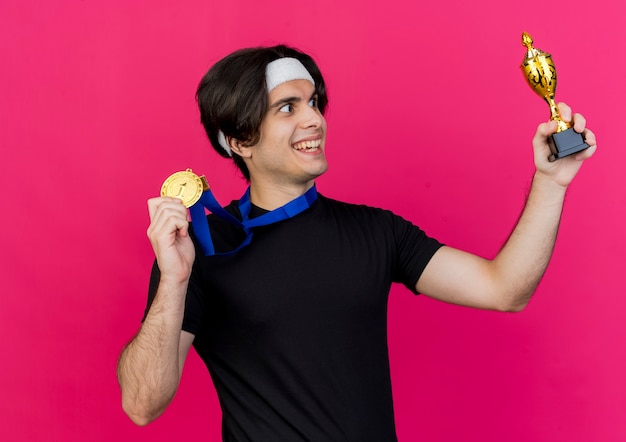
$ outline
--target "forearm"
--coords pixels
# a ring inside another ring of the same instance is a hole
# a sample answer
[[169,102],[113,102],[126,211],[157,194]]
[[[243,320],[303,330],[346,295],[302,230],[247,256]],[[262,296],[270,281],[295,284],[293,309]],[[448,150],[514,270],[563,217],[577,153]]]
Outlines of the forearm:
[[146,317],[137,335],[124,349],[118,362],[118,378],[122,393],[122,405],[125,411],[134,422],[141,425],[149,423],[161,414],[173,398],[180,380],[179,346],[187,283],[170,284],[165,281],[161,281],[154,300]]
[[504,246],[492,263],[497,286],[506,288],[500,291],[502,298],[502,304],[506,310],[520,310],[527,304],[544,274],[553,252],[561,217],[566,188],[539,172],[536,171],[524,210],[515,228]]
[[536,170],[525,208],[515,228],[496,258],[489,260],[449,247],[441,247],[430,261],[416,285],[416,290],[434,298],[447,302],[479,308],[512,311],[522,310],[528,303],[546,269],[554,248],[562,211],[566,190],[578,172],[583,162],[596,151],[595,135],[585,127],[585,119],[579,114],[574,114],[573,121],[570,107],[560,104],[561,114],[565,121],[572,121],[577,132],[582,133],[589,147],[585,151],[551,162],[547,159],[551,153],[548,139],[556,130],[556,123],[552,121],[540,124],[533,139],[533,146]]

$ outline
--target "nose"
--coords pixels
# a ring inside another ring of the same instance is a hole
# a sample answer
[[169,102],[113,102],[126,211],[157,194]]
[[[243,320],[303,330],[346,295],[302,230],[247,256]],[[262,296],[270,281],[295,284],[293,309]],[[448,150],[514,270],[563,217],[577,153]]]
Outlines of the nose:
[[303,113],[303,117],[301,121],[302,126],[306,128],[319,128],[324,124],[325,120],[323,116],[317,107],[311,106],[305,106]]

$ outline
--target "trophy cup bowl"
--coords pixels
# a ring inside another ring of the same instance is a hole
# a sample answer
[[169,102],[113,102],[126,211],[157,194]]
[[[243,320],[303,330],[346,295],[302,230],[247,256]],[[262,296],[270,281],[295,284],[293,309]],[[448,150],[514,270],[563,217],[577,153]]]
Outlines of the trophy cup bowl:
[[556,69],[551,55],[533,47],[533,41],[530,35],[524,31],[522,35],[522,45],[527,48],[527,53],[521,67],[527,82],[534,91],[548,103],[551,115],[550,119],[557,123],[557,130],[549,139],[551,154],[548,158],[550,162],[579,152],[589,147],[585,142],[581,134],[577,133],[571,125],[562,120],[555,99],[557,80]]

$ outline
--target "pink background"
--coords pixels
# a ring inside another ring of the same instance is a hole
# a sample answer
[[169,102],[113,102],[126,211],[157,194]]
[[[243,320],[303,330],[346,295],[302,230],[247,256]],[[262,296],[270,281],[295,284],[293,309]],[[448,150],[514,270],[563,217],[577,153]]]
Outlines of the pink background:
[[626,156],[622,105],[625,97],[624,25],[625,9],[621,0],[553,2],[451,1],[189,1],[185,2],[101,0],[83,1],[3,0],[0,4],[0,130],[2,195],[0,333],[0,441],[152,441],[220,439],[220,413],[207,371],[194,353],[190,356],[177,398],[163,416],[146,428],[135,427],[122,412],[114,369],[119,351],[138,328],[144,306],[152,252],[145,234],[148,222],[146,203],[170,173],[188,167],[207,174],[222,203],[239,196],[245,187],[229,163],[211,152],[200,125],[194,99],[195,85],[212,63],[238,47],[286,42],[313,54],[326,76],[330,93],[328,153],[331,168],[317,185],[326,196],[388,208],[408,218],[445,243],[492,257],[506,238],[521,209],[533,170],[530,140],[538,123],[548,118],[548,106],[527,87],[518,68],[525,54],[519,40],[522,31],[530,31],[538,47],[553,54],[560,75],[557,97],[585,114],[599,139],[599,152],[583,169],[569,192],[554,259],[530,306],[521,315],[486,312],[441,304],[395,286],[390,297],[390,344],[398,433],[402,441],[626,441],[626,348],[624,258],[626,243],[623,175]]

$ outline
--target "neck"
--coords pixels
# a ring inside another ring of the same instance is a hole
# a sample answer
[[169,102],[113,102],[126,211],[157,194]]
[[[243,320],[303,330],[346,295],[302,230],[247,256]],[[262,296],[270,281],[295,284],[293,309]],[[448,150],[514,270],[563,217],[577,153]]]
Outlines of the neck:
[[306,193],[314,184],[313,180],[307,182],[300,185],[272,184],[271,185],[255,182],[251,179],[250,186],[250,202],[256,206],[269,211],[276,209],[284,205]]

